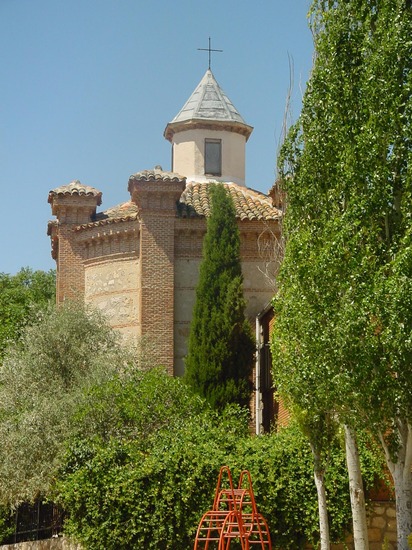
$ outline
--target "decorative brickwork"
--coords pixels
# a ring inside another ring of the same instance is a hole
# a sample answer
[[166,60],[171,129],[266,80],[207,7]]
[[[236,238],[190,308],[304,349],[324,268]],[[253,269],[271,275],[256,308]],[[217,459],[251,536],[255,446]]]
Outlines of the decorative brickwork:
[[159,177],[159,172],[151,173],[145,172],[131,177],[129,181],[129,191],[134,202],[138,204],[141,222],[140,235],[140,261],[139,268],[140,290],[139,305],[140,327],[140,335],[148,337],[154,344],[157,349],[160,363],[165,366],[170,374],[174,374],[174,297],[175,227],[176,205],[185,187],[185,180],[177,176],[168,174],[163,179]]
[[[52,243],[52,253],[57,263],[57,301],[61,302],[69,298],[82,299],[100,309],[107,317],[111,325],[127,336],[145,335],[151,339],[158,352],[158,362],[166,366],[169,372],[179,375],[184,374],[184,363],[206,226],[205,216],[211,212],[207,183],[186,186],[185,178],[158,168],[137,173],[130,177],[128,188],[131,200],[97,214],[96,207],[100,203],[101,193],[76,181],[49,192],[49,201],[58,220],[49,223],[49,233]],[[271,206],[270,199],[261,193],[233,184],[226,184],[236,205],[241,242],[241,251],[245,298],[247,303],[246,314],[253,326],[255,317],[270,300],[274,292],[273,275],[279,264],[266,252],[274,249],[279,232],[279,211]]]
[[[267,254],[268,249],[275,248],[282,212],[274,206],[270,197],[245,186],[245,146],[252,129],[236,110],[211,73],[207,71],[186,105],[166,128],[164,136],[172,143],[173,168],[187,177],[157,167],[133,174],[128,181],[129,200],[99,213],[95,210],[101,203],[101,192],[76,180],[49,192],[49,202],[57,219],[49,223],[48,232],[51,238],[52,254],[57,266],[57,302],[75,298],[91,303],[105,313],[111,325],[127,336],[147,336],[158,351],[157,359],[172,374],[183,374],[188,338],[206,226],[206,217],[210,215],[210,184],[223,183],[233,199],[241,236],[241,253],[247,316],[253,325],[255,317],[273,296],[274,287],[270,279],[279,266]],[[205,139],[218,139],[222,145],[222,173],[218,179],[205,173]]]
[[49,202],[52,208],[52,213],[57,216],[57,225],[49,226],[49,232],[54,242],[54,252],[57,265],[57,285],[56,292],[58,304],[67,299],[84,299],[84,269],[83,265],[84,255],[84,244],[74,234],[74,229],[76,225],[90,222],[96,212],[96,207],[101,203],[101,193],[93,188],[84,186],[77,181],[49,192]]

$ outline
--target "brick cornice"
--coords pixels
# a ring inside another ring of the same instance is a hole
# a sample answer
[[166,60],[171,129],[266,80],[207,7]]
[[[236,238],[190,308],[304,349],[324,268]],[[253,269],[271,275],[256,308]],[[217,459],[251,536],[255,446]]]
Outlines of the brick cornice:
[[78,242],[81,242],[85,244],[89,244],[97,242],[103,240],[117,239],[121,239],[126,236],[130,236],[133,235],[137,236],[139,232],[139,228],[137,225],[133,226],[127,227],[116,227],[111,226],[97,227],[92,227],[89,231],[85,231],[78,233],[77,238]]
[[97,206],[95,197],[73,196],[55,196],[51,204],[52,206],[52,214],[56,216],[60,224],[66,223],[67,224],[82,224],[90,222],[95,215]]
[[185,179],[174,181],[166,181],[137,179],[132,176],[129,180],[128,188],[131,196],[131,200],[137,204],[139,208],[139,215],[143,218],[146,214],[155,212],[158,216],[159,214],[176,217],[176,205],[185,187]]
[[95,188],[84,185],[76,179],[69,184],[58,187],[50,191],[48,197],[48,201],[51,206],[52,214],[58,218],[60,222],[67,223],[84,223],[90,221],[95,214],[97,206],[101,205],[101,199],[102,193]]

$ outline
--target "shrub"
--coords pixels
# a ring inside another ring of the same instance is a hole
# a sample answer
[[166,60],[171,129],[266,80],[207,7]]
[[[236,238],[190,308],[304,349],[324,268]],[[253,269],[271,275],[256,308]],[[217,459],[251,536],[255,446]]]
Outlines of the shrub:
[[0,368],[0,504],[14,507],[25,501],[30,501],[47,494],[59,466],[65,440],[73,433],[72,417],[84,399],[86,388],[98,385],[112,376],[114,372],[124,369],[132,357],[120,346],[118,337],[98,313],[78,305],[66,303],[64,307],[48,309],[36,323],[24,328],[19,344],[9,349]]
[[[249,469],[252,475],[258,508],[268,521],[274,544],[285,549],[301,548],[309,541],[316,542],[318,538],[317,496],[313,478],[313,459],[307,442],[296,426],[266,436],[252,437],[247,432],[247,412],[237,407],[229,407],[221,414],[212,410],[205,401],[192,395],[180,380],[171,378],[161,371],[138,374],[138,380],[117,386],[115,397],[106,402],[104,391],[100,396],[116,417],[119,410],[128,430],[100,431],[93,437],[88,431],[80,432],[68,451],[56,493],[69,514],[65,527],[66,533],[79,541],[86,548],[124,549],[135,547],[160,550],[185,550],[193,545],[197,526],[203,514],[211,508],[218,474],[222,464],[230,467],[236,480],[241,470]],[[330,461],[326,477],[333,539],[340,539],[351,517],[344,452],[337,440],[330,454]],[[364,452],[364,464],[371,484],[378,467],[370,456]],[[89,410],[96,410],[95,404]]]

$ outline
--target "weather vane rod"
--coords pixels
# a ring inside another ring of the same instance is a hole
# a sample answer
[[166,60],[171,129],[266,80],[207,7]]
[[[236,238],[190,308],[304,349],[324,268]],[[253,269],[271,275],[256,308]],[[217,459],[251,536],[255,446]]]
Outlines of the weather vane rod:
[[223,52],[223,50],[217,49],[212,49],[211,46],[211,39],[209,36],[209,44],[208,48],[198,48],[198,50],[203,51],[208,51],[209,61],[209,71],[211,68],[211,52]]

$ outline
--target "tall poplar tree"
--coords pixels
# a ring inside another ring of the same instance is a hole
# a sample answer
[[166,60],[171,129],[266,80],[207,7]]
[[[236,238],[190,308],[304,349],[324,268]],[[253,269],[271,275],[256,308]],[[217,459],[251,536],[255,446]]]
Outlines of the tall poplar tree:
[[219,184],[210,188],[211,204],[211,214],[207,221],[207,232],[204,239],[203,254],[191,326],[185,376],[187,382],[197,392],[208,400],[214,408],[223,409],[227,403],[236,403],[246,407],[249,403],[251,391],[251,373],[253,365],[254,347],[253,334],[249,323],[245,317],[245,300],[243,294],[243,280],[240,255],[240,238],[233,201],[223,185]]
[[397,508],[398,549],[407,550],[407,537],[412,530],[412,183],[410,163],[412,152],[412,9],[410,0],[314,0],[311,12],[316,54],[313,71],[304,97],[302,114],[284,145],[281,161],[281,177],[288,199],[285,227],[287,245],[281,276],[280,292],[276,300],[277,319],[273,342],[275,374],[279,389],[308,411],[316,403],[316,410],[336,412],[352,431],[360,425],[369,429],[381,443],[394,482]]

